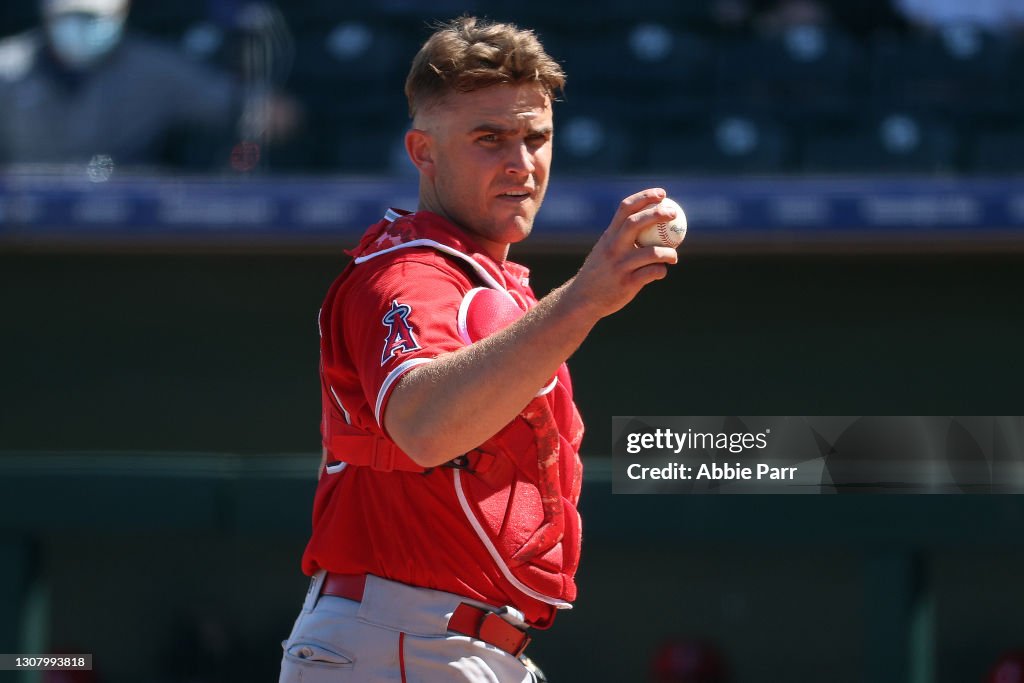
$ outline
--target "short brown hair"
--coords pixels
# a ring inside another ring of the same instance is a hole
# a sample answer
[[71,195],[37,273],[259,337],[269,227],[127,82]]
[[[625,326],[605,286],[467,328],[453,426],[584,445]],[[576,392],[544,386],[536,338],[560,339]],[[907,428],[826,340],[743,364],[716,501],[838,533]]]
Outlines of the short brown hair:
[[519,28],[514,24],[493,22],[470,16],[464,16],[450,22],[439,24],[414,59],[405,85],[410,117],[415,117],[419,110],[437,102],[452,92],[468,92],[503,83],[517,84],[536,82],[553,98],[564,88],[565,75],[560,65],[547,54],[533,31]]

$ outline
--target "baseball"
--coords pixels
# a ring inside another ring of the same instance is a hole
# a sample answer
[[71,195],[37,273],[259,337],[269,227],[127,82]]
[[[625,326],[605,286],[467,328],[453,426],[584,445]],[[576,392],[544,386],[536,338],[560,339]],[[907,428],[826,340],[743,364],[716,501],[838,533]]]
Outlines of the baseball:
[[639,246],[666,246],[675,248],[682,242],[686,235],[687,229],[687,219],[681,206],[673,200],[667,197],[661,201],[660,206],[675,208],[676,218],[668,222],[659,223],[644,230],[638,237],[635,243]]

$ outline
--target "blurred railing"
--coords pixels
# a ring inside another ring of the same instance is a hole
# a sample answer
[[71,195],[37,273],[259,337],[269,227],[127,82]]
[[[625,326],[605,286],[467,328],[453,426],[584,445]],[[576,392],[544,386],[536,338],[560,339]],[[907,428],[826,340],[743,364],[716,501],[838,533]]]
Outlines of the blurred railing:
[[[635,176],[615,179],[566,178],[553,180],[531,241],[531,246],[576,249],[591,243],[608,223],[620,199],[644,187],[660,185],[681,202],[690,222],[687,248],[732,248],[768,244],[781,248],[827,245],[842,247],[861,245],[896,248],[944,245],[956,249],[1024,246],[1024,185],[1016,178],[970,178],[872,177],[703,179],[686,177]],[[379,220],[388,207],[415,209],[417,193],[415,180],[365,177],[257,177],[245,180],[213,177],[125,176],[98,181],[86,175],[34,174],[0,175],[0,245],[72,246],[113,244],[120,246],[291,246],[353,243],[367,226]]]

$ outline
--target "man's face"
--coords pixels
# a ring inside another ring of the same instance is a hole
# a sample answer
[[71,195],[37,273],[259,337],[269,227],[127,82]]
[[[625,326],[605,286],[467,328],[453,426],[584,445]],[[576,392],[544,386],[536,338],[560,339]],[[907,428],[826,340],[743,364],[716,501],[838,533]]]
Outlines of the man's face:
[[450,95],[417,118],[416,126],[426,132],[431,164],[419,165],[422,175],[420,208],[441,214],[475,235],[492,257],[504,258],[508,245],[526,239],[546,192],[552,152],[553,117],[550,97],[537,84],[511,85],[502,84],[475,91]]
[[125,12],[105,12],[76,8],[71,11],[48,11],[44,13],[46,33],[53,53],[64,66],[74,70],[83,70],[91,68],[109,54],[120,42],[123,36]]

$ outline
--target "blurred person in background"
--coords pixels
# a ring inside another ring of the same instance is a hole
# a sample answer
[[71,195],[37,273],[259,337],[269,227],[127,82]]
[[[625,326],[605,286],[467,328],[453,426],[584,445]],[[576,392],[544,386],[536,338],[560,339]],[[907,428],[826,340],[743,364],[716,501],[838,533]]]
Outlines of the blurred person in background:
[[1024,648],[1003,652],[988,672],[985,683],[1024,683]]
[[655,652],[651,662],[651,677],[653,683],[728,683],[730,679],[724,656],[715,645],[706,640],[683,638],[676,638],[663,642]]
[[62,670],[51,671],[43,671],[40,679],[41,683],[98,683],[99,679],[93,671],[73,670],[68,671]]
[[789,28],[801,26],[825,26],[831,21],[831,13],[829,7],[819,0],[775,0],[774,2],[762,3],[761,11],[754,17],[755,26],[759,32],[765,35],[776,35],[784,32]]
[[1021,33],[1024,29],[1024,1],[1016,0],[892,0],[894,9],[899,13],[913,26],[924,31],[940,31],[951,26],[970,25],[997,34]]
[[110,165],[164,166],[169,142],[184,131],[214,132],[225,142],[221,162],[227,162],[232,143],[246,139],[272,142],[288,136],[296,128],[301,113],[291,99],[267,89],[252,90],[228,74],[193,61],[170,47],[125,29],[130,0],[41,0],[42,26],[0,41],[0,164],[83,164],[103,157]]

